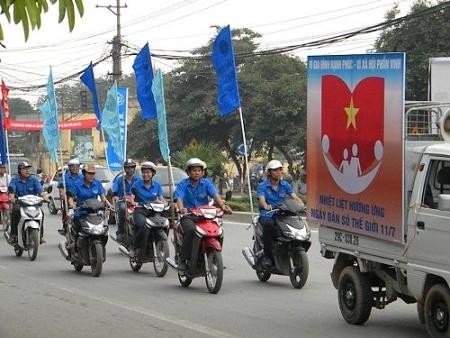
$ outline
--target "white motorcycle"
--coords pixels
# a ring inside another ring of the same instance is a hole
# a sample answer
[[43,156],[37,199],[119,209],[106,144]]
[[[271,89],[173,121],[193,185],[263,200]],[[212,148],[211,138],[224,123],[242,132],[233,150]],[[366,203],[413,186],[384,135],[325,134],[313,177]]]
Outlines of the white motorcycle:
[[43,224],[44,216],[41,207],[43,202],[43,198],[35,195],[26,195],[18,198],[17,202],[20,206],[20,219],[18,225],[18,230],[17,243],[11,242],[10,230],[3,233],[9,245],[13,246],[16,256],[20,257],[24,250],[27,251],[29,259],[33,261],[36,259],[40,242],[41,235],[41,231],[43,231]]

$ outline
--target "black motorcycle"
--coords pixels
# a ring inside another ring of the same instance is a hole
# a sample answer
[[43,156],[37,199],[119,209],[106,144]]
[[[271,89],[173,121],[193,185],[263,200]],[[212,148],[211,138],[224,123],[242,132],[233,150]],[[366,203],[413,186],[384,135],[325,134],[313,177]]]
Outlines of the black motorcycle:
[[92,275],[98,277],[102,271],[102,265],[106,258],[106,252],[105,248],[108,238],[108,226],[105,220],[105,207],[103,203],[96,199],[87,199],[80,204],[78,210],[80,214],[81,231],[74,237],[72,225],[73,223],[73,217],[70,221],[71,230],[67,232],[67,240],[65,244],[61,243],[58,246],[62,255],[72,264],[77,272],[80,272],[84,266],[91,266]]
[[[129,258],[130,266],[133,271],[138,272],[144,263],[153,262],[154,270],[158,277],[164,277],[168,270],[168,266],[166,262],[166,258],[169,257],[169,246],[168,242],[169,222],[169,205],[161,202],[151,202],[137,207],[143,208],[146,216],[144,232],[144,243],[142,248],[137,248],[134,256]],[[118,249],[129,257],[129,251],[124,245],[120,245]],[[129,231],[128,238],[133,239],[132,227],[126,227]],[[134,212],[129,207],[128,212],[130,216],[129,220],[132,221],[131,213]],[[131,248],[128,243],[128,248]]]
[[272,211],[275,213],[275,233],[277,234],[272,242],[271,250],[274,258],[274,267],[267,267],[263,265],[264,252],[263,249],[263,228],[256,217],[253,224],[254,230],[253,240],[254,240],[253,250],[248,247],[244,247],[242,251],[245,258],[252,268],[255,269],[258,279],[263,282],[269,280],[271,274],[285,275],[289,275],[293,287],[299,289],[303,287],[307,281],[309,270],[309,265],[306,253],[309,249],[311,244],[310,240],[311,234],[307,223],[299,215],[304,212],[305,208],[292,199],[288,199]]

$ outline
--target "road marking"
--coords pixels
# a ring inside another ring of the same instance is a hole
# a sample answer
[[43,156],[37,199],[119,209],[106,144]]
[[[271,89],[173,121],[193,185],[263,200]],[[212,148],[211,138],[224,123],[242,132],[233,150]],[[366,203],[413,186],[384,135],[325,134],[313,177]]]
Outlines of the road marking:
[[127,305],[120,302],[110,300],[102,297],[94,296],[83,291],[75,288],[69,288],[61,287],[54,285],[56,287],[67,292],[77,295],[92,299],[92,300],[101,302],[143,315],[154,318],[194,331],[198,332],[207,336],[218,337],[236,338],[237,337],[229,333],[214,329],[210,327],[186,320],[179,319],[157,312],[149,310],[148,309],[136,306],[131,307]]

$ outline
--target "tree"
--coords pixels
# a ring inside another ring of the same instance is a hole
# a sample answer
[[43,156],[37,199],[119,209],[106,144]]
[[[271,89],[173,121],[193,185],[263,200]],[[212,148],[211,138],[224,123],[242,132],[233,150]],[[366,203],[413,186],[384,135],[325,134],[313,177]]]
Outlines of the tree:
[[[48,11],[48,4],[54,5],[58,2],[59,8],[59,15],[58,22],[60,23],[67,17],[70,31],[72,31],[75,25],[75,5],[81,18],[84,13],[84,9],[83,0],[17,0],[13,1],[9,0],[2,0],[0,3],[1,12],[7,19],[10,24],[12,18],[15,24],[22,23],[25,39],[28,40],[30,28],[33,30],[41,28],[41,14]],[[0,23],[0,40],[4,40],[4,32]]]
[[[426,16],[422,16],[405,21],[391,28],[387,28],[381,33],[374,46],[374,51],[379,52],[406,52],[406,98],[409,100],[428,100],[428,63],[430,57],[448,56],[450,51],[449,35],[450,29],[450,7],[443,7],[442,9]],[[417,0],[411,8],[410,14],[417,13],[431,6],[427,1]],[[398,15],[398,9],[395,7],[387,13],[386,18],[391,19]]]

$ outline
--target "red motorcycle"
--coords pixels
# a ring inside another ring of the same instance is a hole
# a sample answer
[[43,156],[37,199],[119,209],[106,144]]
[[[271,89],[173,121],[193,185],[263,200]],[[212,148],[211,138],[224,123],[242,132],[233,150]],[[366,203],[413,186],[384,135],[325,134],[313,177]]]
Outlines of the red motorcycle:
[[8,229],[9,225],[9,199],[8,188],[5,186],[0,186],[0,215],[3,226],[3,230],[5,231]]
[[194,278],[199,277],[205,277],[205,281],[209,292],[214,294],[218,293],[221,287],[223,278],[223,262],[221,253],[223,241],[222,217],[224,213],[222,210],[213,206],[208,205],[190,209],[190,215],[195,216],[196,220],[196,228],[193,240],[190,260],[186,272],[181,274],[178,270],[178,266],[180,251],[183,240],[183,234],[181,226],[178,221],[175,227],[174,233],[175,261],[170,258],[165,259],[172,268],[177,269],[179,282],[184,287],[188,287]]

